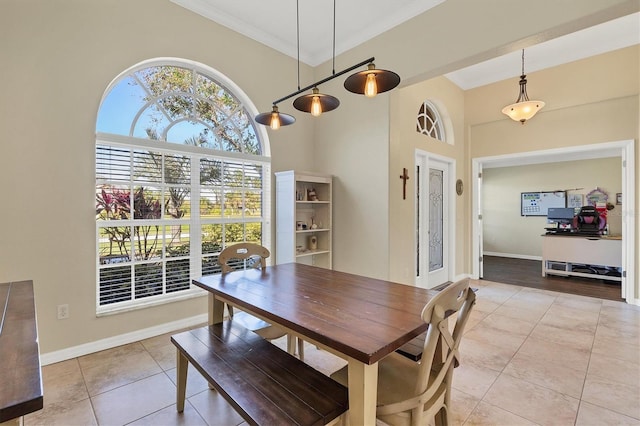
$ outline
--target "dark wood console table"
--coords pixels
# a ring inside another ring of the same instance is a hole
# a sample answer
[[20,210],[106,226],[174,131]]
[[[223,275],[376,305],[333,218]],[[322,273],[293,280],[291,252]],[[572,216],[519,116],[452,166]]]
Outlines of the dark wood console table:
[[16,418],[43,408],[43,392],[39,354],[39,348],[33,286],[33,281],[22,281],[9,283],[0,283],[0,384],[0,423]]

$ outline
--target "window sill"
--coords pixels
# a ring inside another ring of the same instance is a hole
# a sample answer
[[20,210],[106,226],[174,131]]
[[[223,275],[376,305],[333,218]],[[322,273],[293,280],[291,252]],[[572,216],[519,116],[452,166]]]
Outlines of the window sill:
[[209,293],[199,288],[195,287],[187,292],[176,295],[165,295],[143,302],[138,301],[134,302],[124,302],[127,304],[120,304],[116,306],[99,307],[96,312],[96,317],[103,317],[148,308],[195,298],[205,296]]

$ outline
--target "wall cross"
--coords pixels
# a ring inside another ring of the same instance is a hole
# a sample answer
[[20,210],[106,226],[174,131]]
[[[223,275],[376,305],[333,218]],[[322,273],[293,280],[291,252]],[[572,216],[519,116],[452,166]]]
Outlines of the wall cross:
[[403,168],[403,174],[399,176],[401,177],[399,178],[403,180],[403,200],[406,199],[406,184],[407,180],[409,180],[408,172],[407,168]]

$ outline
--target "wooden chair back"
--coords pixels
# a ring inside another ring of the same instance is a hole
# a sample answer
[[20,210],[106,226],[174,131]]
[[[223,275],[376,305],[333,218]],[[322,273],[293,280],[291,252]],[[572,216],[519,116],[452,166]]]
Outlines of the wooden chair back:
[[[231,245],[222,250],[218,258],[218,262],[221,267],[222,273],[225,274],[235,270],[253,268],[265,270],[266,266],[266,261],[270,256],[270,251],[266,248],[258,244],[245,242]],[[287,334],[286,331],[279,327],[268,323],[244,312],[239,315],[235,314],[232,306],[227,304],[227,308],[229,313],[229,317],[242,324],[267,340],[272,340],[287,335],[287,351],[293,355],[295,354],[296,340],[298,348],[298,355],[302,361],[304,358],[304,342],[292,335]]]
[[[422,312],[422,317],[429,325],[426,335],[422,357],[415,383],[413,397],[408,400],[384,406],[378,406],[376,414],[384,419],[385,414],[390,415],[396,414],[401,411],[410,412],[411,424],[422,424],[425,416],[436,419],[436,424],[447,424],[447,409],[450,405],[451,384],[453,375],[453,368],[459,364],[459,347],[465,325],[468,319],[476,298],[475,294],[469,286],[469,280],[465,279],[450,285],[427,303]],[[411,382],[406,385],[411,386]]]
[[260,245],[253,243],[238,243],[226,247],[220,254],[218,258],[218,263],[220,264],[223,274],[239,269],[254,268],[266,269],[266,260],[270,255],[270,251],[266,248]]

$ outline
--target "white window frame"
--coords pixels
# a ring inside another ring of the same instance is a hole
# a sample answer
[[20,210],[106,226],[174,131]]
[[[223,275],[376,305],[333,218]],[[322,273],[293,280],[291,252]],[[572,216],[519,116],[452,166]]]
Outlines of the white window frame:
[[[434,103],[429,100],[425,100],[420,107],[416,119],[417,132],[446,143],[447,141],[447,134],[445,131],[445,125],[440,113],[439,110]],[[423,127],[420,122],[421,117],[428,126]],[[434,117],[433,121],[426,111],[431,111]],[[423,108],[426,112],[420,112]]]
[[[114,221],[96,219],[96,312],[98,316],[133,310],[200,296],[204,293],[192,284],[189,289],[166,294],[166,278],[163,274],[163,294],[145,297],[140,299],[135,299],[135,278],[131,279],[131,300],[103,305],[100,305],[100,271],[106,267],[100,263],[100,228],[112,226],[137,226],[151,223],[163,226],[179,223],[189,226],[189,239],[190,251],[188,256],[190,265],[190,274],[189,281],[202,275],[202,258],[209,256],[217,256],[217,253],[202,255],[201,232],[201,225],[215,223],[261,223],[262,235],[262,246],[271,247],[271,162],[267,132],[263,127],[254,125],[253,127],[261,147],[262,155],[217,150],[156,140],[144,139],[129,136],[106,133],[96,133],[96,148],[102,145],[136,150],[146,150],[161,153],[178,155],[191,158],[191,213],[189,219],[155,219],[149,222],[139,219],[120,220]],[[200,159],[207,159],[256,165],[262,168],[262,211],[260,216],[207,218],[205,221],[200,219]],[[171,58],[159,58],[141,63],[127,70],[114,79],[105,92],[103,100],[113,87],[124,78],[137,70],[155,66],[177,66],[194,70],[218,83],[234,96],[252,118],[258,113],[257,109],[244,92],[225,76],[210,68],[198,63]],[[126,182],[113,182],[96,180],[96,188],[100,184],[121,184]],[[163,262],[179,258],[168,258],[164,256],[154,261]],[[132,258],[126,263],[135,265],[141,263]],[[129,181],[130,188],[139,185]]]

